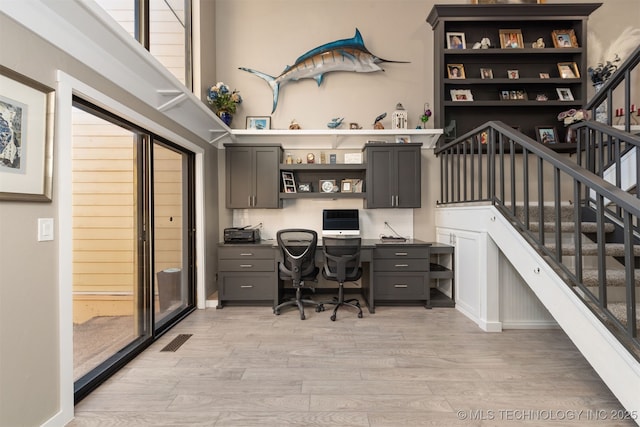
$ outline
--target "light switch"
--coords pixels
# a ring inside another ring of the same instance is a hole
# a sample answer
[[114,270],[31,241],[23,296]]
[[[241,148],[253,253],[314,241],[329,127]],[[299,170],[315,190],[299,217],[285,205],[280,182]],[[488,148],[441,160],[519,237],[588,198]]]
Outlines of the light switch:
[[38,241],[50,241],[54,240],[54,222],[53,218],[38,218]]

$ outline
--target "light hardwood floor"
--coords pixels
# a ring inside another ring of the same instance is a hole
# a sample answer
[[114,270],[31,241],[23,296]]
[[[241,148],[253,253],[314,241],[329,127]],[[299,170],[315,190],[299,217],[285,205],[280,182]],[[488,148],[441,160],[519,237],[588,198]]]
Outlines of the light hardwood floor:
[[[512,330],[499,333],[485,333],[454,308],[381,307],[372,315],[366,311],[363,320],[347,309],[339,311],[337,322],[330,322],[330,311],[318,313],[308,308],[306,320],[301,321],[296,311],[286,310],[279,316],[273,315],[269,307],[226,307],[222,310],[210,309],[196,311],[76,406],[76,418],[69,426],[342,426],[562,426],[635,426],[634,421],[612,420],[623,408],[564,333],[560,330]],[[181,332],[194,335],[175,352],[160,352],[165,345]]]

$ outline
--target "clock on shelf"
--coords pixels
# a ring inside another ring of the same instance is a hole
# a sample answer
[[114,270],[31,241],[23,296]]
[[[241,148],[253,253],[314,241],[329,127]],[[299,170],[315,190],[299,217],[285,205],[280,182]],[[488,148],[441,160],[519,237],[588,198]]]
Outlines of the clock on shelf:
[[336,189],[336,184],[335,180],[320,180],[320,188],[321,192],[326,193],[331,193],[335,191]]

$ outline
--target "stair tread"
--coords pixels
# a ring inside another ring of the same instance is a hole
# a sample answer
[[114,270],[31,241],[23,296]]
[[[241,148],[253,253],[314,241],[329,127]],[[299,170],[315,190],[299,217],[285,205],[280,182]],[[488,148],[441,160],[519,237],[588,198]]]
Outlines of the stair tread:
[[[626,286],[625,277],[625,270],[621,269],[607,269],[605,274],[606,278],[606,282],[608,286]],[[582,280],[586,286],[598,286],[598,269],[584,269]],[[634,275],[636,286],[640,286],[640,269],[635,269],[635,273]]]
[[[608,256],[624,256],[624,244],[620,243],[607,243],[605,246],[605,254]],[[582,255],[597,255],[598,247],[598,243],[586,242],[582,244]],[[562,244],[562,255],[571,255],[575,254],[575,246],[571,244]],[[634,245],[633,250],[634,256],[640,256],[640,245]],[[549,243],[545,245],[550,251],[555,251],[556,243]]]
[[[597,233],[597,223],[593,222],[582,222],[581,225],[581,231],[584,233]],[[560,223],[560,230],[563,232],[571,232],[575,230],[575,222],[564,221]],[[556,230],[556,222],[543,222],[544,231],[552,232]],[[605,233],[612,233],[615,229],[614,225],[610,223],[604,223],[604,229]],[[539,231],[539,222],[530,222],[530,231]]]

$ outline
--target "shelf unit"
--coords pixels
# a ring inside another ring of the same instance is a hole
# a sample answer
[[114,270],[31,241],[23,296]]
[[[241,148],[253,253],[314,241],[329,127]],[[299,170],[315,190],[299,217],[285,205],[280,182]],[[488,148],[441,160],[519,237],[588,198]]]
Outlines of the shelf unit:
[[340,186],[341,180],[348,179],[358,179],[362,180],[363,186],[366,176],[366,164],[280,164],[280,176],[285,171],[290,171],[294,173],[296,181],[296,185],[302,183],[310,183],[312,187],[312,192],[279,193],[280,199],[302,199],[306,198],[323,199],[356,198],[366,198],[366,192],[339,192],[326,193],[319,191],[319,181],[325,179],[331,179],[336,181],[336,185]]
[[[602,3],[575,3],[568,4],[452,5],[434,5],[427,19],[434,32],[434,62],[436,111],[434,115],[434,125],[439,128],[445,128],[455,120],[456,133],[446,133],[445,138],[450,139],[463,134],[491,120],[499,120],[518,129],[536,140],[536,126],[555,127],[559,132],[559,140],[563,141],[565,137],[564,125],[556,119],[558,114],[571,108],[580,108],[586,103],[587,91],[587,18]],[[500,30],[510,30],[522,31],[524,48],[500,49]],[[555,48],[551,33],[556,30],[573,30],[579,47]],[[580,74],[579,78],[560,78],[557,64],[562,62],[576,63]],[[466,49],[447,49],[447,33],[464,33],[466,43]],[[465,79],[448,79],[447,65],[463,64],[465,73]],[[453,101],[449,92],[453,89],[470,90],[474,101]],[[500,95],[503,91],[524,91],[527,97],[522,100],[501,100]],[[574,101],[562,101],[558,99],[556,88],[570,88]],[[473,44],[486,37],[491,40],[491,49],[472,49]],[[549,146],[559,151],[575,149],[575,144],[558,143]],[[480,68],[491,68],[494,78],[482,79]],[[518,69],[519,79],[507,79],[507,70]],[[532,48],[532,43],[541,37],[545,44],[545,48]],[[547,101],[536,101],[537,95],[546,95]],[[540,78],[540,73],[546,73],[551,78]]]

